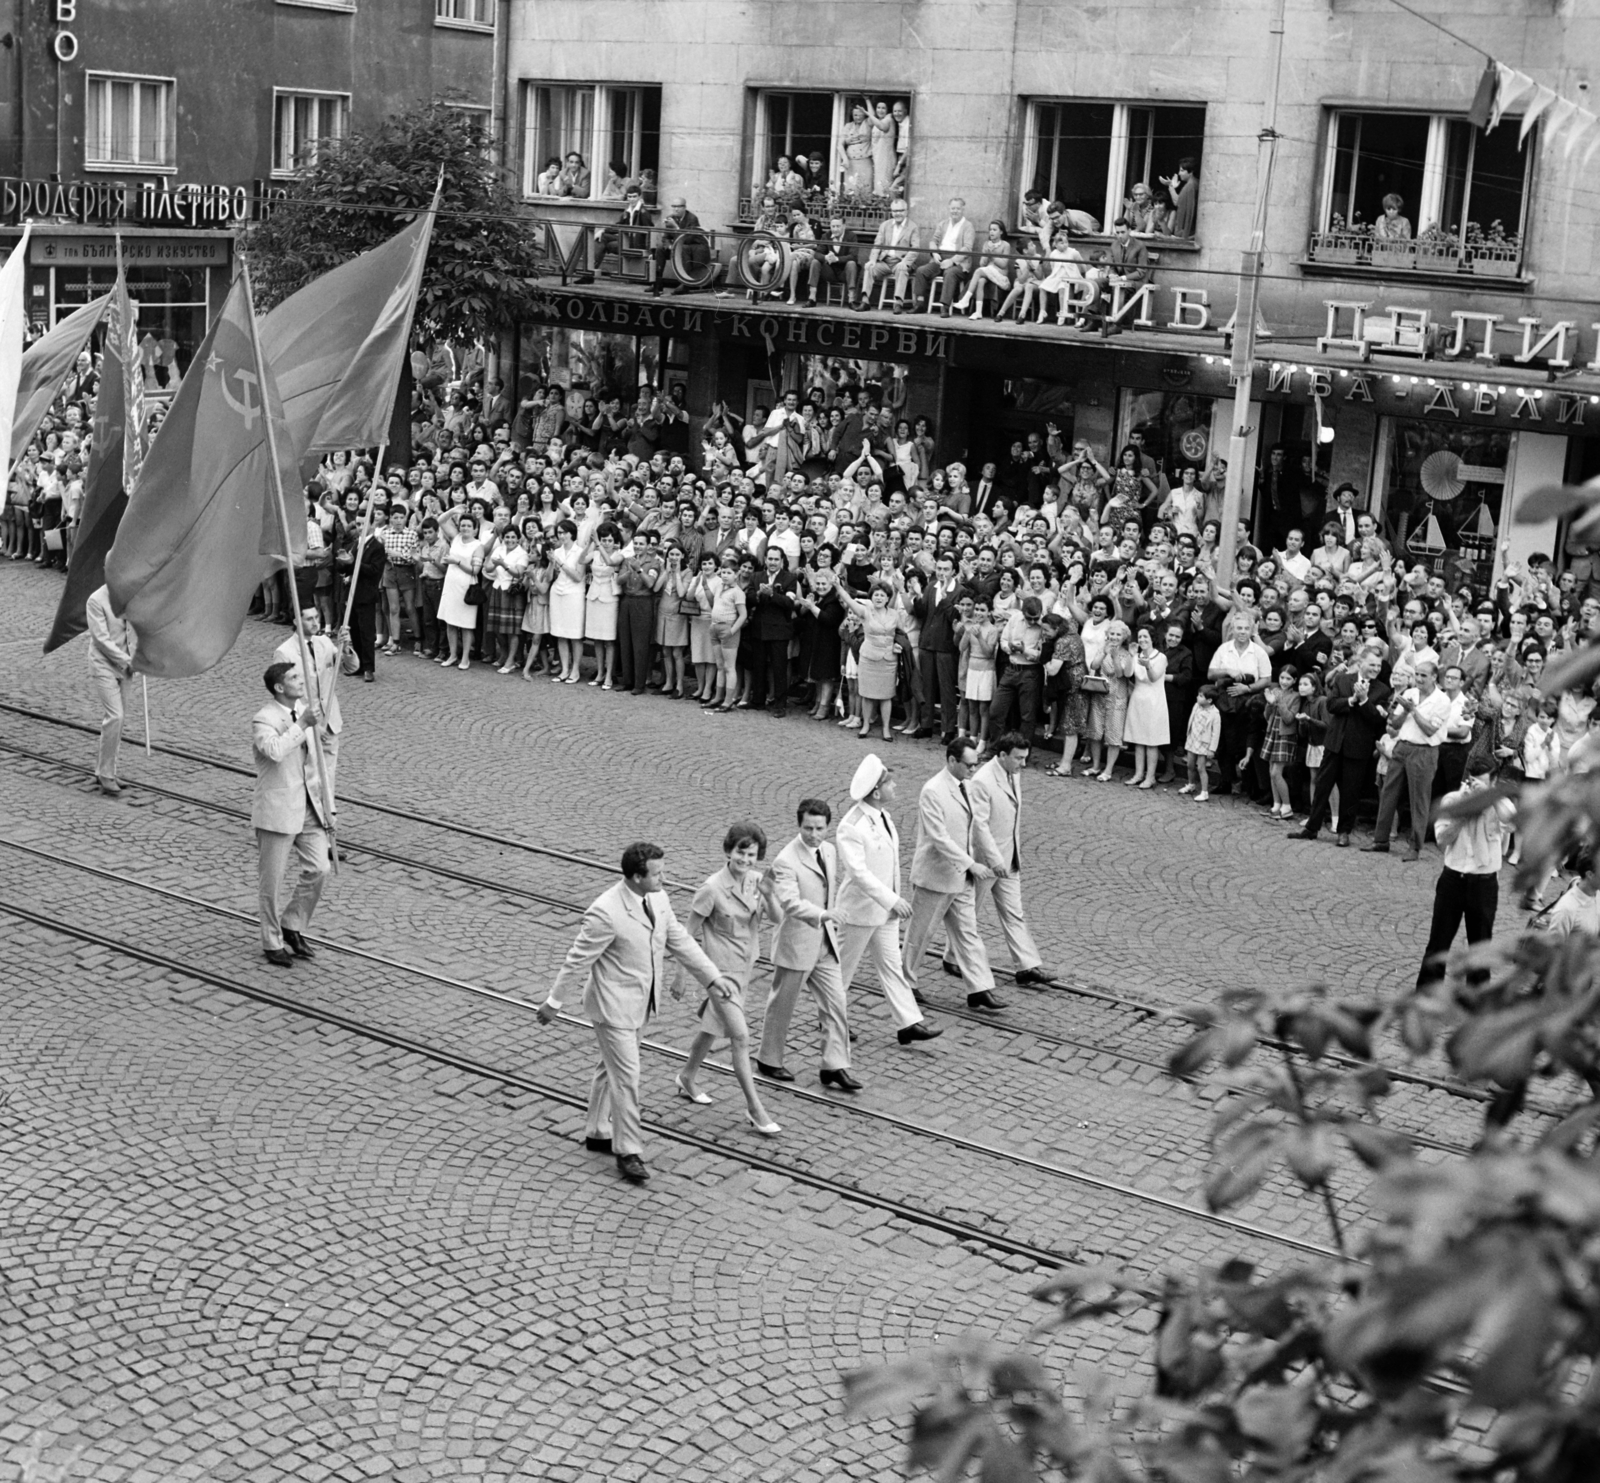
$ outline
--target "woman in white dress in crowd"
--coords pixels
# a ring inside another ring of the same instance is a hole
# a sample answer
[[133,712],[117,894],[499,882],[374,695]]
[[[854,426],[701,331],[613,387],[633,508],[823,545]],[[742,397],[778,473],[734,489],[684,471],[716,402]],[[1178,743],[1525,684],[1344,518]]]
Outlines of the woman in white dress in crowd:
[[1172,521],[1176,534],[1188,534],[1199,540],[1201,514],[1205,500],[1205,492],[1199,488],[1197,469],[1187,465],[1180,472],[1180,483],[1170,488],[1168,495],[1158,511],[1158,518]]
[[450,545],[438,612],[438,620],[447,626],[447,654],[436,662],[447,665],[459,663],[459,668],[466,671],[470,666],[470,649],[478,617],[477,606],[466,602],[465,595],[480,569],[488,540],[479,537],[479,522],[474,514],[463,512],[454,519],[455,533]]
[[1123,726],[1123,741],[1135,749],[1134,772],[1126,785],[1149,789],[1155,786],[1160,749],[1170,743],[1170,723],[1165,689],[1166,657],[1156,646],[1152,627],[1142,624],[1137,630],[1132,670],[1133,688]]
[[619,595],[618,570],[623,561],[620,529],[609,521],[598,527],[594,545],[587,558],[589,584],[585,608],[584,633],[595,646],[597,672],[590,684],[610,691],[613,687]]
[[561,670],[551,678],[553,683],[576,683],[579,677],[585,624],[586,540],[580,540],[578,523],[563,518],[556,525],[557,542],[550,553],[553,578],[549,591],[549,631],[557,642]]

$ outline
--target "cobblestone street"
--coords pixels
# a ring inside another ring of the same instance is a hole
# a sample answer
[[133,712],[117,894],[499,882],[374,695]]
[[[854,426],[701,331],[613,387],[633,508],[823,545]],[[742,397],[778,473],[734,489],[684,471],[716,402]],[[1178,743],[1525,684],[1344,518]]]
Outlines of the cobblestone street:
[[[96,722],[83,642],[40,656],[59,583],[30,565],[5,563],[0,578],[9,636],[0,653],[0,892],[6,1034],[0,1068],[0,1481],[611,1479],[823,1480],[900,1477],[904,1418],[843,1416],[840,1375],[968,1334],[1021,1343],[1043,1310],[1028,1296],[1044,1270],[1009,1245],[1151,1272],[1239,1253],[1270,1267],[1327,1242],[1319,1205],[1278,1178],[1227,1224],[1200,1218],[1210,1102],[1159,1071],[1183,1030],[1141,1010],[1209,999],[1223,986],[1323,980],[1352,997],[1386,997],[1416,973],[1437,866],[1290,842],[1252,806],[1026,774],[1023,889],[1045,959],[1077,993],[1000,988],[1010,1008],[989,1024],[945,1013],[962,1002],[953,981],[922,973],[940,1041],[903,1049],[875,989],[851,996],[861,1094],[848,1107],[820,1089],[802,1013],[789,1048],[798,1081],[767,1096],[783,1136],[757,1139],[725,1071],[705,1078],[713,1107],[674,1100],[671,1079],[695,1030],[693,994],[648,1028],[643,1077],[651,1184],[635,1190],[581,1143],[593,1038],[580,1026],[533,1020],[585,904],[609,884],[629,840],[660,842],[676,900],[718,866],[727,823],[749,816],[781,847],[800,796],[828,797],[839,817],[863,744],[834,726],[753,713],[711,718],[692,706],[387,658],[373,686],[342,681],[341,835],[350,850],[314,921],[319,957],[285,974],[262,962],[256,930],[249,735],[265,664],[287,630],[250,620],[229,658],[199,680],[150,683],[150,723],[159,752],[144,756],[136,706],[124,742],[120,800],[95,793],[92,736],[21,713]],[[1041,1350],[1068,1387],[1147,1388],[1151,1323],[1083,1325]],[[1388,1116],[1440,1140],[1471,1141],[1471,1111],[1402,1088]],[[909,861],[917,790],[943,760],[936,746],[900,740],[881,752],[902,774],[897,808]],[[439,1052],[434,1058],[228,990],[218,980],[279,994]],[[1334,1182],[1354,1221],[1363,1218],[1354,1175]],[[997,965],[1006,959],[992,915],[980,923]],[[501,1070],[504,1081],[445,1064],[450,1058]]]

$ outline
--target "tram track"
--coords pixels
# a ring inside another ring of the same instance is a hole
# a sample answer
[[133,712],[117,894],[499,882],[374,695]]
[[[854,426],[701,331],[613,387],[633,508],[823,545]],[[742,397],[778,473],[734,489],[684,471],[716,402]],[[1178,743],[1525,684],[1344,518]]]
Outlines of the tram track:
[[[45,930],[278,1009],[339,1028],[485,1080],[516,1088],[575,1109],[585,1107],[585,1099],[553,1085],[346,1013],[263,988],[232,975],[0,897],[0,913]],[[1055,1163],[792,1084],[765,1084],[763,1089],[852,1118],[879,1124],[962,1153],[995,1161],[1226,1232],[1320,1258],[1338,1257],[1333,1249],[1257,1223],[1214,1212],[1073,1167]],[[817,1188],[985,1247],[1056,1268],[1076,1261],[1073,1255],[992,1231],[797,1165],[658,1120],[646,1120],[646,1127],[661,1137]],[[316,934],[307,935],[320,948],[529,1014],[538,1007],[527,1000]],[[219,916],[253,924],[252,915],[106,869],[62,859],[61,855],[0,838],[0,846]],[[653,1055],[681,1062],[686,1057],[676,1048],[645,1038],[640,1045]],[[590,1028],[582,1017],[563,1013],[560,1020],[572,1028]],[[706,1067],[731,1077],[731,1067],[709,1060]]]
[[[535,903],[579,917],[586,908],[583,903],[502,879],[491,879],[435,861],[429,861],[340,833],[340,853],[372,858],[408,871],[433,875],[510,899]],[[1021,1027],[930,996],[928,1006],[945,1017],[980,1026],[989,1032],[1022,1034],[1045,1046],[1073,1050],[1168,1075],[1167,1057],[1146,1054],[1031,1024]],[[248,823],[248,811],[144,779],[124,785],[184,806]],[[2,739],[0,750],[88,779],[94,776],[91,768]],[[1426,1132],[1420,1126],[1395,1126],[1417,1146],[1460,1157],[1471,1152],[1467,1145]],[[528,845],[520,847],[537,854],[554,854],[565,862],[612,873],[601,861]],[[1430,1078],[1400,1075],[1396,1079],[1424,1089],[1449,1092],[1453,1089]],[[453,825],[421,819],[399,810],[381,809],[425,828],[455,829]],[[1173,1012],[1139,1004],[1151,1018],[1177,1019]],[[879,988],[858,983],[854,990],[882,997]],[[375,807],[357,799],[345,799],[347,808]],[[1018,986],[1024,991],[1045,996],[1057,992]],[[548,929],[548,924],[533,922],[532,926]],[[17,708],[0,704],[0,710]]]

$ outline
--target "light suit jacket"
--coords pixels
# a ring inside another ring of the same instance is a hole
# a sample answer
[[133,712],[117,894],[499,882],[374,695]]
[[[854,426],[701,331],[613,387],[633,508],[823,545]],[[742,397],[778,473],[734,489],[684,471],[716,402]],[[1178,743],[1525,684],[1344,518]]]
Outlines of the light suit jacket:
[[676,917],[666,892],[654,892],[648,898],[656,920],[652,928],[642,899],[620,880],[590,905],[547,999],[557,1009],[581,990],[583,1010],[594,1022],[620,1028],[639,1029],[656,1010],[659,991],[665,982],[664,961],[668,952],[706,986],[723,975]]
[[883,263],[893,266],[904,260],[909,261],[915,258],[918,249],[919,229],[908,219],[898,227],[892,217],[882,222],[876,232],[873,246],[869,254],[869,261]]
[[85,607],[85,618],[90,641],[90,661],[114,670],[120,677],[131,670],[137,649],[137,636],[130,622],[113,612],[108,588],[103,584],[89,595]]
[[[342,719],[334,680],[343,660],[343,673],[352,674],[359,672],[359,659],[348,649],[341,654],[340,646],[328,635],[318,634],[310,637],[308,641],[316,674],[314,692],[326,718],[326,732],[335,735],[342,733]],[[274,661],[300,665],[301,657],[298,639],[292,636],[277,647],[274,653]]]
[[1011,872],[1020,868],[1020,773],[1014,778],[1007,775],[997,757],[977,769],[967,786],[973,812],[973,836],[978,858],[986,865],[998,872]]
[[296,836],[306,827],[308,797],[317,822],[324,828],[320,782],[310,741],[311,731],[293,718],[290,709],[274,698],[255,715],[252,724],[252,744],[257,776],[251,818],[253,828]]
[[917,837],[910,877],[914,886],[945,894],[956,894],[968,887],[972,867],[978,863],[974,854],[974,822],[972,805],[962,793],[959,782],[944,767],[924,785],[919,796]]
[[774,966],[808,971],[818,963],[826,939],[837,958],[840,954],[836,923],[821,921],[824,911],[836,909],[841,885],[840,868],[835,845],[825,841],[819,848],[827,874],[826,884],[812,852],[797,835],[776,857],[772,866],[774,893],[784,915],[773,944]]
[[901,898],[901,873],[898,834],[886,811],[858,802],[842,819],[836,832],[837,853],[843,876],[836,906],[845,925],[878,927],[889,921],[894,904]]
[[975,237],[975,228],[971,219],[964,217],[956,225],[956,244],[941,255],[939,244],[952,224],[946,217],[929,229],[924,244],[929,262],[941,256],[953,260],[964,269],[971,269]]

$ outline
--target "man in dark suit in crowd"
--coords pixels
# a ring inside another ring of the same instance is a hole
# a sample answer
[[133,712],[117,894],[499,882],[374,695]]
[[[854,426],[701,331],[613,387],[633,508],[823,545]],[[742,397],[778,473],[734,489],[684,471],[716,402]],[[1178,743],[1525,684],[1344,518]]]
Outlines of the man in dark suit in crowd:
[[793,636],[798,584],[797,576],[787,569],[787,555],[780,547],[768,545],[765,555],[765,570],[756,591],[753,616],[763,657],[763,676],[756,689],[765,695],[765,704],[774,716],[780,718],[786,715],[789,684],[788,647]]
[[949,553],[937,556],[933,576],[924,590],[913,599],[912,610],[921,627],[917,651],[925,700],[924,725],[913,734],[921,739],[935,735],[932,723],[934,706],[938,702],[940,717],[939,733],[946,742],[957,733],[957,645],[955,633],[956,606],[961,590]]
[[1326,733],[1324,759],[1317,774],[1310,813],[1304,827],[1289,834],[1290,839],[1315,840],[1322,825],[1328,821],[1332,789],[1339,787],[1339,805],[1336,840],[1339,847],[1348,847],[1357,809],[1373,765],[1376,746],[1386,727],[1390,688],[1379,676],[1384,660],[1384,645],[1373,643],[1362,648],[1353,671],[1335,676],[1328,689],[1329,722]]
[[[695,213],[689,210],[683,196],[674,196],[661,223],[662,231],[652,253],[654,268],[650,290],[651,295],[659,295],[663,292],[665,269],[673,257],[675,246],[681,238],[683,244],[677,265],[688,278],[698,279],[711,263],[709,242]],[[693,287],[680,281],[672,291],[676,294],[693,292]]]
[[649,234],[642,230],[626,230],[630,228],[648,228],[654,225],[654,214],[645,203],[638,183],[630,180],[625,189],[623,210],[617,226],[605,228],[599,235],[598,256],[599,261],[614,252],[645,250],[649,244]]

